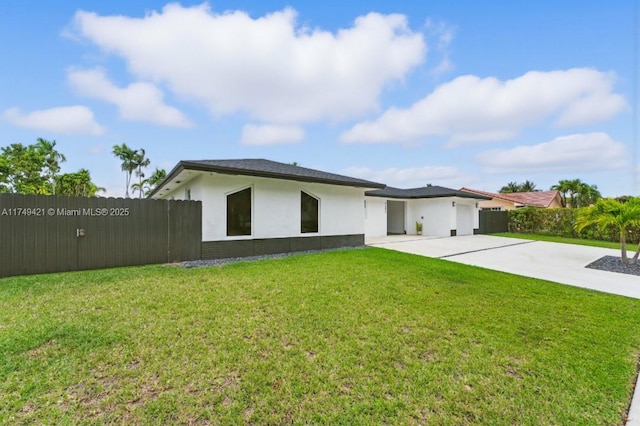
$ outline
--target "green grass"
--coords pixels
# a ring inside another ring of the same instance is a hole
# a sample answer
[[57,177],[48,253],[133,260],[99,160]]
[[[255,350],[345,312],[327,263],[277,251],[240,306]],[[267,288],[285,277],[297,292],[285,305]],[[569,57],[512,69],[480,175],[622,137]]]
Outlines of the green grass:
[[[516,238],[540,241],[544,241],[561,243],[581,245],[605,248],[620,250],[620,242],[614,242],[595,240],[576,238],[571,238],[548,235],[538,234],[501,233],[490,234],[494,236]],[[637,244],[627,244],[627,250],[632,251],[637,250]]]
[[0,424],[158,424],[165,423],[200,424],[502,424],[506,425],[621,424],[631,397],[640,347],[640,301],[382,249],[368,248],[188,270],[165,265],[0,279]]

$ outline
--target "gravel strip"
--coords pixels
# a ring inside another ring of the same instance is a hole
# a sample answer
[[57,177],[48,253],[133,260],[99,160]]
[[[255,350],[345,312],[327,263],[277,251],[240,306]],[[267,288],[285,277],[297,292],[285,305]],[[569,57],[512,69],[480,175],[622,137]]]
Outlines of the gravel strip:
[[612,256],[605,256],[586,266],[588,268],[601,270],[632,275],[640,276],[640,264],[636,262],[635,264],[624,264],[620,257]]
[[220,266],[232,263],[254,261],[266,259],[277,259],[306,254],[311,254],[343,250],[349,250],[365,248],[367,246],[361,246],[357,247],[347,247],[334,249],[316,250],[300,251],[296,252],[275,254],[233,258],[213,259],[185,261],[178,264],[184,268],[195,268],[216,266]]

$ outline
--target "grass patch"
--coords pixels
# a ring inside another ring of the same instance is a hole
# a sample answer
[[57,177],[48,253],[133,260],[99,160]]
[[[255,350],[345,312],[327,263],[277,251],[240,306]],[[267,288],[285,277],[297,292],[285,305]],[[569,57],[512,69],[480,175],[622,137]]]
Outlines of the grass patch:
[[631,397],[640,345],[640,301],[383,249],[369,248],[189,270],[164,266],[154,266],[9,278],[0,281],[0,423],[74,424],[78,423],[349,424],[621,424]]
[[[613,242],[605,241],[563,237],[540,234],[530,234],[508,233],[496,233],[490,235],[502,237],[517,238],[531,240],[553,242],[589,246],[620,250],[620,242]],[[627,250],[632,251],[638,250],[636,244],[627,243]]]

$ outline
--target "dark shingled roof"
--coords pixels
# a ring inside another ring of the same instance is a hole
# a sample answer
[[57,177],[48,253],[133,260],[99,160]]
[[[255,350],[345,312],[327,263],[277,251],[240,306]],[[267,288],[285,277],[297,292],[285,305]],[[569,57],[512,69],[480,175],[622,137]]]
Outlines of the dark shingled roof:
[[148,195],[153,196],[183,170],[193,170],[225,174],[255,176],[269,178],[338,185],[367,188],[385,188],[384,184],[369,181],[288,164],[264,159],[234,159],[230,160],[203,160],[181,161],[169,174],[166,179]]
[[429,186],[407,189],[388,187],[382,189],[367,191],[364,195],[376,197],[407,199],[419,199],[430,198],[453,197],[468,198],[472,199],[487,200],[492,199],[485,196],[448,188],[439,186]]

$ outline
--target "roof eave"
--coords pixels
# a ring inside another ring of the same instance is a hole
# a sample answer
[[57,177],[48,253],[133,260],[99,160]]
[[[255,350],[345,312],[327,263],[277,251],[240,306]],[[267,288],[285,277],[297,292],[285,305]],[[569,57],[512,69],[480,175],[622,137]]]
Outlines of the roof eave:
[[182,172],[185,168],[182,161],[176,165],[160,184],[155,187],[147,196],[148,199],[159,193],[161,189],[171,182],[172,182],[174,178]]
[[422,196],[418,195],[401,195],[379,194],[364,194],[367,196],[383,198],[396,199],[423,199],[446,198],[456,197],[461,198],[472,199],[481,201],[490,200],[493,198],[489,197],[471,194],[453,194],[431,195],[426,195]]
[[165,180],[152,191],[148,197],[155,195],[165,186],[175,178],[178,174],[184,170],[189,170],[224,174],[231,175],[254,176],[259,177],[302,182],[327,184],[340,186],[361,188],[382,189],[386,187],[386,185],[374,182],[350,182],[302,176],[288,175],[263,171],[257,171],[232,167],[216,166],[212,166],[190,161],[180,161],[176,167],[172,170]]

